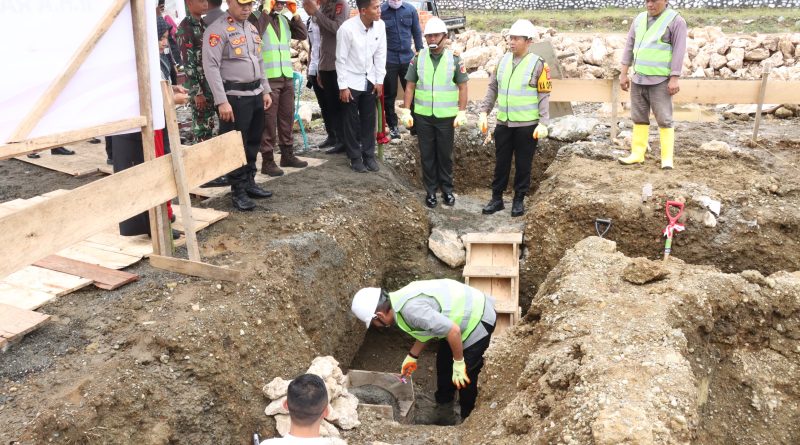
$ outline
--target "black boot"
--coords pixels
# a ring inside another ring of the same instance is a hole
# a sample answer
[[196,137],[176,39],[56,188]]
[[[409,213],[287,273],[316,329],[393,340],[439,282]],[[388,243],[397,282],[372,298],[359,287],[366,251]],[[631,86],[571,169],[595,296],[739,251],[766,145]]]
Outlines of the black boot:
[[271,197],[274,194],[270,191],[265,190],[259,187],[254,180],[256,172],[253,169],[248,176],[247,182],[245,186],[245,192],[248,197],[258,199]]
[[336,145],[336,138],[329,134],[327,137],[319,146],[320,149],[332,147]]
[[524,205],[524,195],[516,195],[513,200],[512,205],[511,216],[514,217],[522,216],[525,212]]
[[493,214],[505,208],[502,198],[495,198],[493,197],[482,210],[482,214]]
[[244,183],[238,183],[232,185],[232,201],[233,205],[237,210],[244,211],[250,211],[254,209],[256,205],[253,201],[249,199],[246,190],[246,182]]
[[52,149],[51,150],[51,154],[56,155],[74,155],[75,153],[74,151],[67,149],[64,147],[57,147]]

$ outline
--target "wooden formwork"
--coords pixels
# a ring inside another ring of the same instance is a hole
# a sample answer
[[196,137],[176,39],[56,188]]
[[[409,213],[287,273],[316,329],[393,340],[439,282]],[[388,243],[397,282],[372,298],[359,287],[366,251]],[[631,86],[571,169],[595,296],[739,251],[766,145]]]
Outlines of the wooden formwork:
[[494,298],[497,317],[495,335],[499,335],[519,320],[521,313],[519,305],[519,249],[522,242],[522,233],[471,233],[463,236],[462,240],[466,248],[466,262],[463,272],[466,284],[480,290]]

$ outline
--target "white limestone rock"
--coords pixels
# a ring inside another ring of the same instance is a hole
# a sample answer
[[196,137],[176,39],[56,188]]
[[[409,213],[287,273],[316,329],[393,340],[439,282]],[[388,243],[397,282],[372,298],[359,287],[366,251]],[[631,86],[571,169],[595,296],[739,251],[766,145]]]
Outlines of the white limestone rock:
[[568,115],[551,120],[549,127],[549,138],[567,142],[574,142],[586,139],[592,134],[599,123],[598,119],[590,118],[577,117],[573,115]]
[[466,252],[462,242],[455,231],[440,228],[437,227],[433,229],[428,241],[428,246],[435,256],[453,268],[463,266],[465,263]]
[[288,380],[285,380],[279,377],[276,377],[269,383],[265,385],[262,389],[264,393],[270,400],[274,400],[279,399],[287,394],[288,385],[292,381]]
[[345,430],[349,430],[360,426],[360,422],[358,416],[357,409],[359,401],[355,395],[348,393],[346,393],[335,399],[331,404],[332,410],[336,412],[335,420],[329,419],[337,426]]
[[270,416],[274,416],[280,414],[284,414],[288,415],[289,414],[288,410],[284,407],[284,403],[288,397],[284,396],[274,400],[265,408],[265,415]]

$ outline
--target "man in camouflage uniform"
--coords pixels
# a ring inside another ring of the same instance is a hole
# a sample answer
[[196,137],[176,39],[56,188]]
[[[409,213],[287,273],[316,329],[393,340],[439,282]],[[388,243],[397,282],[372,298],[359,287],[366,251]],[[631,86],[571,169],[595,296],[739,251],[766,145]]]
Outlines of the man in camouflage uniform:
[[184,71],[187,79],[183,85],[188,92],[192,106],[192,133],[193,137],[191,143],[197,143],[210,139],[213,133],[215,112],[211,91],[203,71],[202,58],[203,34],[205,32],[206,26],[201,17],[208,10],[208,0],[187,0],[187,6],[189,13],[179,25],[177,35],[178,43],[181,50],[181,57],[184,62]]

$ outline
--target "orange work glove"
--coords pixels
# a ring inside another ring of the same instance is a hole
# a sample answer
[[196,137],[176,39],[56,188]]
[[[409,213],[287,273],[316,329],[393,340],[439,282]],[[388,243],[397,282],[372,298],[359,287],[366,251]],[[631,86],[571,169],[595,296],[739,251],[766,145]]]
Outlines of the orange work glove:
[[297,13],[297,5],[296,0],[287,0],[286,3],[286,7],[293,15]]
[[413,372],[417,370],[417,360],[409,355],[407,355],[402,364],[401,369],[401,375],[404,377],[410,377]]

